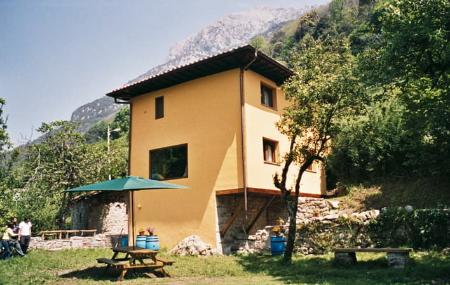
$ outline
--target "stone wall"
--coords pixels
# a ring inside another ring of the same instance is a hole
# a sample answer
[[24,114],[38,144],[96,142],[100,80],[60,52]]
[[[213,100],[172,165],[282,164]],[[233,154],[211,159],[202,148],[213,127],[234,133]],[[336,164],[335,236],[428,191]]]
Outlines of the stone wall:
[[[379,210],[374,210],[357,213],[350,213],[339,210],[339,202],[325,199],[309,198],[300,198],[299,208],[297,214],[297,225],[298,233],[295,249],[297,253],[306,254],[321,254],[330,250],[334,247],[347,247],[351,246],[370,247],[374,245],[367,233],[369,223],[379,215]],[[270,250],[270,237],[273,233],[274,224],[259,229],[253,234],[249,235],[246,243],[240,246],[237,253],[250,253],[261,252]],[[288,222],[281,226],[283,235],[287,236],[288,226]]]
[[[247,212],[244,211],[244,195],[232,195],[220,196],[216,197],[218,214],[219,230],[222,230],[229,221],[232,216],[238,211],[238,214],[232,225],[221,239],[223,253],[227,254],[236,251],[247,243],[250,234],[255,234],[257,230],[263,228],[268,225],[272,225],[280,218],[287,220],[287,212],[280,197],[275,197],[272,201],[272,197],[265,196],[249,193],[248,198],[248,205]],[[266,205],[268,205],[266,210],[262,212],[248,233],[246,231],[247,229],[258,214]]]
[[105,192],[94,195],[89,195],[84,198],[80,198],[74,201],[71,208],[72,225],[72,229],[96,229],[97,232],[111,235],[118,234],[127,234],[128,230],[128,211],[127,206],[129,197],[128,192]]
[[118,241],[119,235],[111,235],[99,234],[94,236],[83,236],[85,237],[78,236],[74,236],[67,239],[50,239],[44,240],[40,237],[31,237],[29,249],[56,250],[70,249],[85,248],[100,248],[111,247]]

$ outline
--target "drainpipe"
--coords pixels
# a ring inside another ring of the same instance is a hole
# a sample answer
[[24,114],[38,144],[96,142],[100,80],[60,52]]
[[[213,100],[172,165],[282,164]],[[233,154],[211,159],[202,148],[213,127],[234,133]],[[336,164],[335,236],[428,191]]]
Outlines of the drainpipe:
[[245,216],[247,220],[248,203],[247,182],[247,173],[246,150],[246,138],[245,134],[246,126],[245,121],[246,123],[245,116],[245,104],[244,81],[244,72],[249,69],[250,66],[256,61],[258,54],[257,48],[255,50],[254,57],[250,62],[243,67],[240,68],[240,92],[241,114],[241,144],[242,146],[241,151],[243,166],[242,164],[243,170],[243,178],[244,198],[244,202]]
[[[131,145],[132,127],[132,107],[131,100],[119,100],[116,98],[114,98],[114,102],[117,104],[128,104],[130,109],[129,120],[128,143],[128,176],[132,175],[131,174],[131,149],[132,143]],[[135,246],[134,233],[134,224],[135,220],[134,213],[134,191],[129,191],[129,202],[128,206],[129,206],[128,212],[129,218],[129,220],[131,215],[131,234],[130,231],[130,227],[128,227],[128,243],[134,246]]]

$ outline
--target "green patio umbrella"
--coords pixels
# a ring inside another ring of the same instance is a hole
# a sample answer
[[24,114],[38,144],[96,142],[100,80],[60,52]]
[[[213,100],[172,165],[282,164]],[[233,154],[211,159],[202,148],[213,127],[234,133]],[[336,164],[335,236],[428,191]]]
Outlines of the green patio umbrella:
[[133,244],[135,243],[134,238],[134,215],[133,196],[133,192],[136,191],[154,190],[163,189],[183,189],[188,187],[180,185],[163,182],[160,181],[133,176],[126,176],[128,177],[119,178],[82,186],[66,190],[66,192],[77,192],[100,191],[131,191],[131,200],[132,226],[132,238]]
[[144,190],[167,189],[178,189],[187,188],[187,187],[175,184],[163,182],[157,180],[147,179],[139,177],[133,176],[126,176],[128,177],[119,178],[82,186],[66,190],[66,192],[76,192],[99,191],[133,191]]

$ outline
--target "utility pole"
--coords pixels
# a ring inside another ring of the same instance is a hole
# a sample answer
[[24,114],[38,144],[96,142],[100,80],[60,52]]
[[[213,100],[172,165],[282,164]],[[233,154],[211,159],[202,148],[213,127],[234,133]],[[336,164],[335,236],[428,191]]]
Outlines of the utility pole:
[[111,146],[110,148],[111,134],[113,132],[119,132],[120,130],[120,128],[117,128],[112,130],[111,131],[110,126],[108,123],[107,132],[107,157],[109,172],[109,173],[108,177],[110,181],[112,179],[111,174],[111,165],[110,156],[110,152]]

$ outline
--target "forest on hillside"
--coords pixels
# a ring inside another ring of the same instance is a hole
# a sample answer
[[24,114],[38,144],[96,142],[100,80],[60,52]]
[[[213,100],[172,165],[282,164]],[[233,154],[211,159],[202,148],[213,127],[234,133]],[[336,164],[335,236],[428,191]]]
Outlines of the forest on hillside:
[[404,0],[381,1],[365,0],[358,1],[344,0],[334,0],[327,6],[311,11],[296,21],[288,23],[270,38],[256,37],[252,43],[282,62],[291,67],[292,59],[306,42],[314,41],[332,45],[337,39],[346,41],[352,52],[352,59],[355,63],[353,73],[364,91],[366,99],[363,112],[345,119],[340,123],[341,132],[333,142],[333,151],[327,162],[329,176],[335,181],[349,180],[354,182],[391,176],[434,177],[446,178],[450,175],[450,14],[450,2],[443,0],[424,1]]
[[[329,187],[335,187],[338,183],[353,184],[392,180],[412,181],[427,179],[449,183],[450,169],[450,2],[445,0],[360,0],[333,0],[329,5],[312,10],[297,20],[287,23],[271,36],[258,36],[251,41],[253,45],[300,73],[308,90],[327,90],[327,80],[317,80],[317,76],[327,64],[325,55],[345,55],[345,65],[334,67],[347,76],[352,84],[352,89],[361,99],[355,112],[336,117],[337,122],[333,122],[335,137],[330,141],[332,150],[325,160]],[[38,142],[11,149],[7,132],[7,121],[3,112],[4,100],[0,98],[0,225],[13,216],[28,216],[35,222],[36,230],[63,227],[69,222],[68,205],[72,197],[61,192],[65,189],[96,181],[107,179],[109,174],[116,178],[127,174],[127,158],[128,108],[122,109],[112,121],[96,123],[86,134],[81,134],[74,123],[61,121],[42,124],[39,130],[43,136]],[[106,135],[108,126],[114,130],[111,151],[107,151]],[[324,63],[306,67],[303,62],[316,62],[325,57]],[[312,86],[312,82],[322,82],[320,86]],[[450,203],[444,198],[441,203]],[[316,58],[304,58],[310,55]]]

